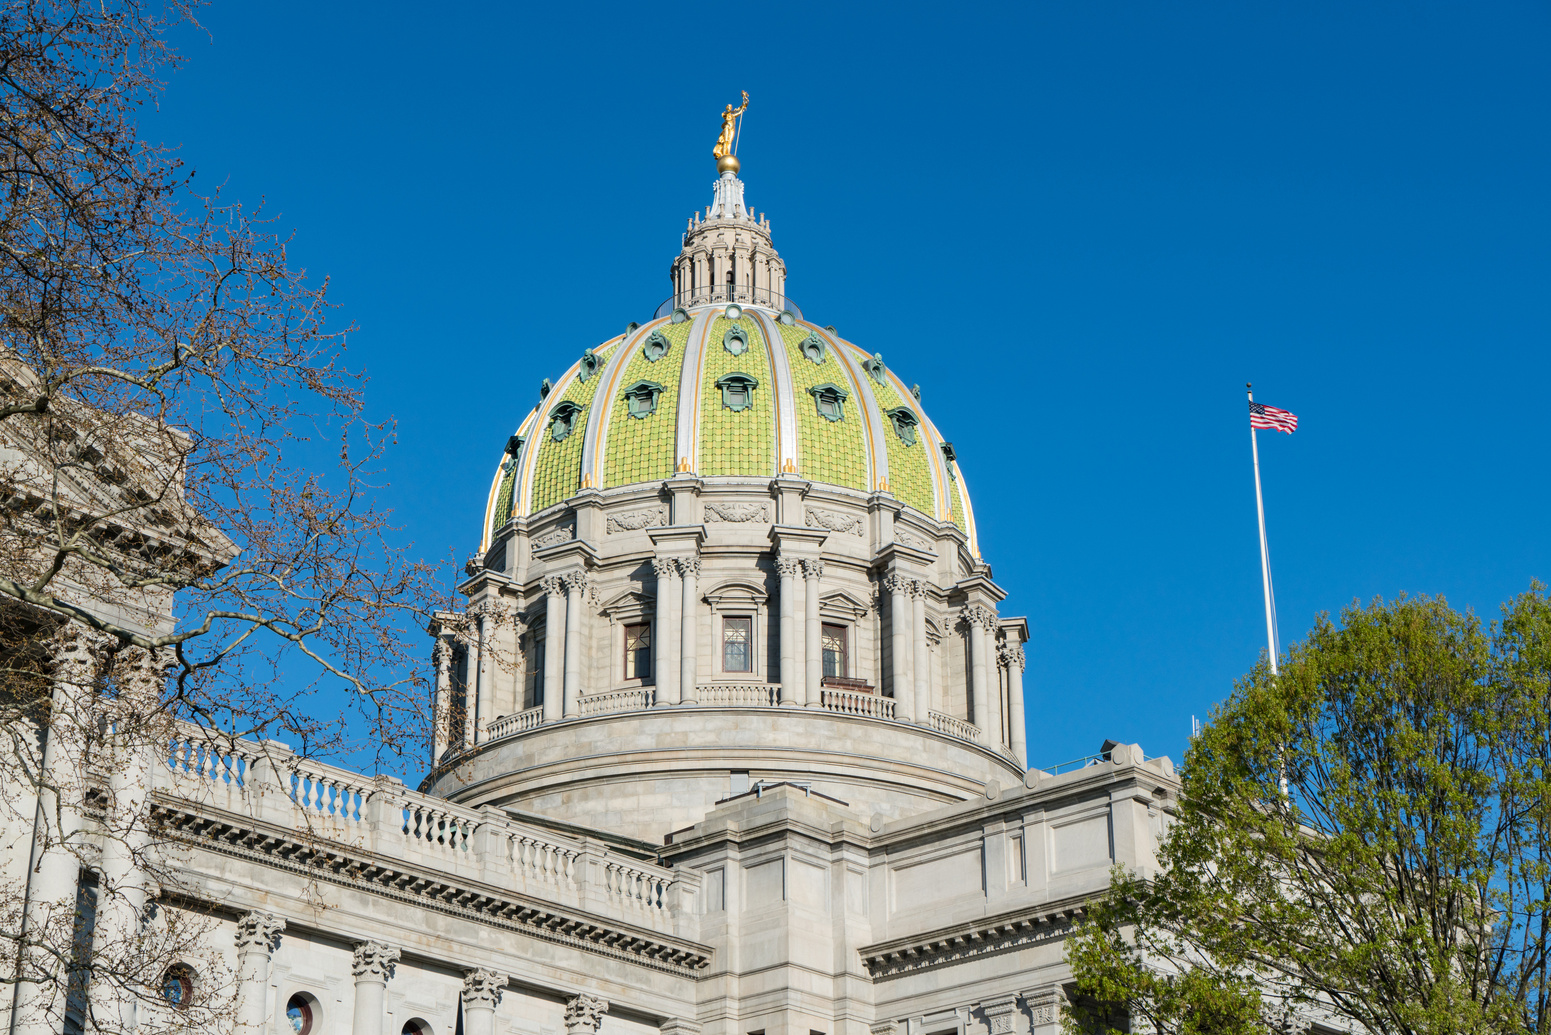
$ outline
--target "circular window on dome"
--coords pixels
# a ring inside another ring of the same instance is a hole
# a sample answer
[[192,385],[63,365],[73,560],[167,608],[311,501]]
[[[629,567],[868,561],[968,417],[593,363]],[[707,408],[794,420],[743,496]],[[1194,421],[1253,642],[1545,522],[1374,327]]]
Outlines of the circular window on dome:
[[815,364],[823,364],[827,356],[827,343],[815,332],[801,343],[800,349],[804,356]]
[[735,356],[743,355],[749,348],[747,332],[739,323],[735,323],[724,333],[724,346],[728,352]]
[[285,1015],[293,1035],[311,1035],[318,1019],[318,1006],[316,998],[304,992],[299,992],[292,995],[287,1002]]
[[176,964],[168,969],[163,976],[160,991],[163,1001],[176,1010],[187,1010],[191,1002],[194,988],[193,973],[186,965]]
[[419,1018],[413,1018],[405,1023],[402,1028],[401,1035],[433,1035],[433,1031],[429,1023],[423,1019]]
[[654,363],[661,359],[668,351],[670,347],[670,341],[659,331],[653,331],[648,337],[643,346],[643,354],[647,360]]
[[741,318],[742,312],[741,306],[734,304],[729,304],[724,311],[724,315],[731,320],[737,320]]

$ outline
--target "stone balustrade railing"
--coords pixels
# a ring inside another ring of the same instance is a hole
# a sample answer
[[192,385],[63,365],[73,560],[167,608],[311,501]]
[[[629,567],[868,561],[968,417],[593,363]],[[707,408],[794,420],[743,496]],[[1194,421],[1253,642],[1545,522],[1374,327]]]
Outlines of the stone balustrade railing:
[[696,691],[699,704],[711,706],[771,707],[779,704],[779,684],[753,683],[710,683],[697,686]]
[[579,699],[579,709],[582,716],[593,716],[622,711],[640,710],[651,707],[655,699],[654,687],[643,686],[584,696]]
[[543,716],[542,705],[519,712],[499,717],[490,723],[487,729],[486,739],[492,739],[533,729],[542,724]]
[[294,755],[283,743],[236,740],[199,727],[183,726],[165,756],[165,774],[155,782],[160,795],[193,811],[219,809],[288,829],[298,841],[331,843],[343,850],[363,850],[393,861],[426,864],[449,876],[542,896],[552,901],[626,919],[668,933],[678,933],[699,886],[699,875],[619,855],[608,846],[586,838],[574,839],[513,819],[495,808],[474,809],[407,789],[394,777],[371,777]]
[[964,740],[978,743],[981,739],[981,732],[978,726],[961,719],[933,711],[927,711],[928,726],[937,731]]
[[820,690],[821,706],[828,710],[845,714],[884,719],[893,719],[895,715],[895,703],[893,699],[876,694],[843,690],[826,687]]

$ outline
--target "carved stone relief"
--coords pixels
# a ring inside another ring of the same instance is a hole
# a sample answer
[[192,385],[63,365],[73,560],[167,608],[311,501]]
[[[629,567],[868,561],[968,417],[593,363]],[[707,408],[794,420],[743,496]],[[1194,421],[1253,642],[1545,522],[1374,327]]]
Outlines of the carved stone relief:
[[606,522],[606,533],[611,534],[628,531],[635,531],[650,527],[658,527],[666,525],[667,521],[666,507],[660,505],[633,510],[618,512],[608,516]]
[[765,502],[724,502],[706,502],[703,507],[704,519],[707,523],[722,522],[734,523],[769,522],[769,504]]
[[822,528],[837,532],[855,535],[859,537],[864,536],[866,531],[865,520],[860,516],[847,514],[839,512],[808,508],[805,512],[805,524],[809,527]]
[[573,523],[567,522],[556,526],[530,540],[532,548],[536,550],[572,540],[575,535],[575,527]]

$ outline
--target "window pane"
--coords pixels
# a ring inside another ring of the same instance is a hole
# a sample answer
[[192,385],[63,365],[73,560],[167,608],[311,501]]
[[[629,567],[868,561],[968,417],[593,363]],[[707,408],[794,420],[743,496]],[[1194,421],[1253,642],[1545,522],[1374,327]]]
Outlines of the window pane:
[[725,618],[723,629],[723,672],[748,672],[752,671],[750,650],[752,635],[752,618]]
[[844,626],[824,625],[822,629],[822,668],[824,677],[844,677],[847,673],[847,630]]
[[650,674],[651,668],[650,624],[643,623],[625,626],[625,679],[644,679]]

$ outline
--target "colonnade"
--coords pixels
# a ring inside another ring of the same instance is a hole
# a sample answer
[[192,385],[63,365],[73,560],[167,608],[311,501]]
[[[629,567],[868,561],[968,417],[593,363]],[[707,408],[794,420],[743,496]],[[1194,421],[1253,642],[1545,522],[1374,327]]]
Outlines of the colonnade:
[[[239,917],[235,939],[239,961],[234,1015],[236,1035],[271,1035],[277,1028],[272,1011],[284,1010],[286,1004],[270,998],[273,959],[281,944],[286,921],[264,911],[251,911]],[[401,950],[377,941],[362,941],[353,945],[352,972],[355,981],[350,1035],[383,1035],[387,986],[395,976]],[[495,1035],[495,1011],[510,980],[506,974],[487,968],[465,968],[462,992],[462,1027],[465,1035]],[[567,999],[564,1014],[565,1035],[596,1035],[610,1004],[600,997],[584,993]]]
[[[992,747],[1007,745],[1021,764],[1026,764],[1022,684],[1024,655],[1021,645],[998,641],[999,618],[991,608],[975,602],[959,609],[957,617],[966,631],[969,677],[970,721],[979,729],[981,742]],[[700,557],[695,553],[656,556],[651,562],[655,578],[652,654],[655,705],[698,704]],[[779,701],[781,705],[822,707],[822,622],[820,607],[825,562],[821,557],[793,553],[782,547],[774,557],[779,586]],[[882,588],[888,599],[890,663],[887,679],[897,721],[926,724],[945,707],[933,684],[927,628],[927,601],[934,591],[929,581],[891,570],[882,577]],[[546,576],[539,582],[546,597],[542,721],[547,724],[580,715],[587,571],[579,569]],[[495,705],[492,664],[498,627],[518,619],[511,607],[489,602],[473,609],[460,630],[444,629],[436,647],[438,759],[447,748],[452,676],[452,637],[462,637],[470,658],[462,743],[484,741]],[[1005,715],[1002,707],[998,666],[1007,669],[1009,693]]]

